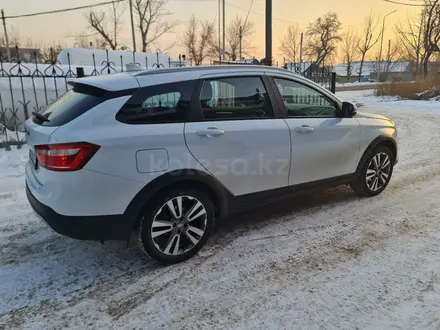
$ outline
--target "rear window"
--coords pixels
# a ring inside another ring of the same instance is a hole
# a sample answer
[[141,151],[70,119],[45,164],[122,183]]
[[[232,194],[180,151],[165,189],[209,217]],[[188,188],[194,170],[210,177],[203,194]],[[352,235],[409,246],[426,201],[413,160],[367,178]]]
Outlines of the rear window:
[[34,116],[33,121],[44,126],[60,126],[64,125],[83,114],[100,103],[105,99],[101,96],[95,96],[87,94],[79,93],[73,90],[70,90],[64,94],[53,103],[48,106],[42,115],[50,121],[42,121],[35,117]]

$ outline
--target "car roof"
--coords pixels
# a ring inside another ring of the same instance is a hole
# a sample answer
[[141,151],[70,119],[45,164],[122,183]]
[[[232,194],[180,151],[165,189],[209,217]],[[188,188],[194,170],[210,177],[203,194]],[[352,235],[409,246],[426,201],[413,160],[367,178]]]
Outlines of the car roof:
[[245,73],[266,74],[271,74],[283,77],[289,77],[314,85],[322,90],[322,87],[316,84],[302,76],[291,71],[282,68],[259,65],[215,65],[211,66],[202,66],[180,67],[152,69],[147,70],[131,71],[120,73],[83,78],[76,81],[110,91],[116,91],[163,84],[177,82],[200,79],[203,76],[229,74]]
[[287,75],[302,78],[301,76],[285,69],[259,65],[214,65],[210,66],[202,66],[163,68],[129,72],[130,74],[137,78],[141,87],[172,82],[177,82],[181,81],[198,79],[203,76],[211,75],[224,74],[251,73],[262,74],[269,73]]
[[211,65],[209,66],[193,66],[181,67],[165,68],[136,71],[132,73],[135,76],[145,76],[161,74],[174,73],[190,73],[195,72],[203,74],[210,73],[216,73],[232,71],[234,72],[241,71],[258,71],[265,72],[270,71],[283,72],[290,72],[285,69],[274,67],[265,66],[259,65]]

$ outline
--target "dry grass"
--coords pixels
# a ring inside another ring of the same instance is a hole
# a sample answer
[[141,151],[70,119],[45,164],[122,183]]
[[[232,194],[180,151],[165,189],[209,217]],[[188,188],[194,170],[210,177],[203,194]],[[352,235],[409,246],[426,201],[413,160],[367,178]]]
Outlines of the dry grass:
[[375,91],[375,96],[396,96],[400,97],[404,99],[416,99],[416,94],[432,89],[434,87],[440,87],[440,77],[436,77],[438,78],[424,80],[420,80],[412,82],[394,82],[387,84],[382,84],[378,85]]

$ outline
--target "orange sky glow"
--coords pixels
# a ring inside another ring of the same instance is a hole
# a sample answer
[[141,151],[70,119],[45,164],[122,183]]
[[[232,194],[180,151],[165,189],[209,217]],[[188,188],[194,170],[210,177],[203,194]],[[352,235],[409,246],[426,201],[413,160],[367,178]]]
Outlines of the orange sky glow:
[[[393,25],[400,20],[405,18],[408,13],[415,13],[417,9],[384,2],[379,0],[273,0],[273,56],[282,63],[283,57],[279,50],[279,41],[284,35],[289,25],[295,23],[305,30],[309,22],[330,11],[336,12],[343,24],[343,30],[351,29],[358,30],[362,28],[364,18],[372,9],[380,17],[394,10],[399,11],[387,18],[387,29],[385,39],[394,38]],[[7,20],[8,28],[19,32],[22,38],[30,37],[37,44],[43,43],[47,44],[60,43],[65,47],[74,46],[74,36],[82,32],[88,32],[84,16],[86,10],[72,12],[25,18],[20,18]],[[173,14],[169,17],[180,22],[173,33],[164,37],[156,47],[166,48],[170,43],[175,43],[174,47],[168,51],[170,55],[176,57],[179,53],[184,51],[180,41],[187,21],[194,13],[198,19],[211,20],[218,20],[218,0],[169,0],[167,7]],[[51,10],[102,2],[103,0],[17,0],[12,1],[0,0],[0,8],[4,9],[6,16]],[[250,39],[255,49],[255,56],[260,59],[264,57],[264,35],[265,27],[264,22],[265,0],[254,0],[252,11],[248,19],[255,23],[254,33]],[[227,22],[238,16],[246,17],[247,11],[239,8],[248,8],[252,0],[227,0],[226,11],[226,18]],[[124,15],[124,26],[119,43],[131,46],[131,35],[128,8]]]

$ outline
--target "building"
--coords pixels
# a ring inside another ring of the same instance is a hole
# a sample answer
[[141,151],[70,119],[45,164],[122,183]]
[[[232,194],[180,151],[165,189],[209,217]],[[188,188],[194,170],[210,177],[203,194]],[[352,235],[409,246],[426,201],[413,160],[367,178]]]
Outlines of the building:
[[[399,61],[397,62],[384,62],[380,65],[375,61],[364,61],[362,68],[362,72],[360,72],[361,63],[360,61],[351,63],[351,72],[350,77],[347,77],[347,64],[338,64],[333,67],[334,72],[336,72],[338,82],[354,82],[359,81],[359,73],[361,82],[373,81],[377,81],[379,80],[384,81],[401,80],[408,81],[412,80],[412,66],[410,62]],[[380,71],[380,79],[378,79],[378,71]]]
[[[10,47],[9,49],[11,57],[11,60],[15,60],[15,62],[18,58],[27,62],[28,63],[41,63],[40,49],[34,48],[22,48]],[[7,53],[7,48],[5,47],[0,47],[0,57],[2,62],[8,62]]]

